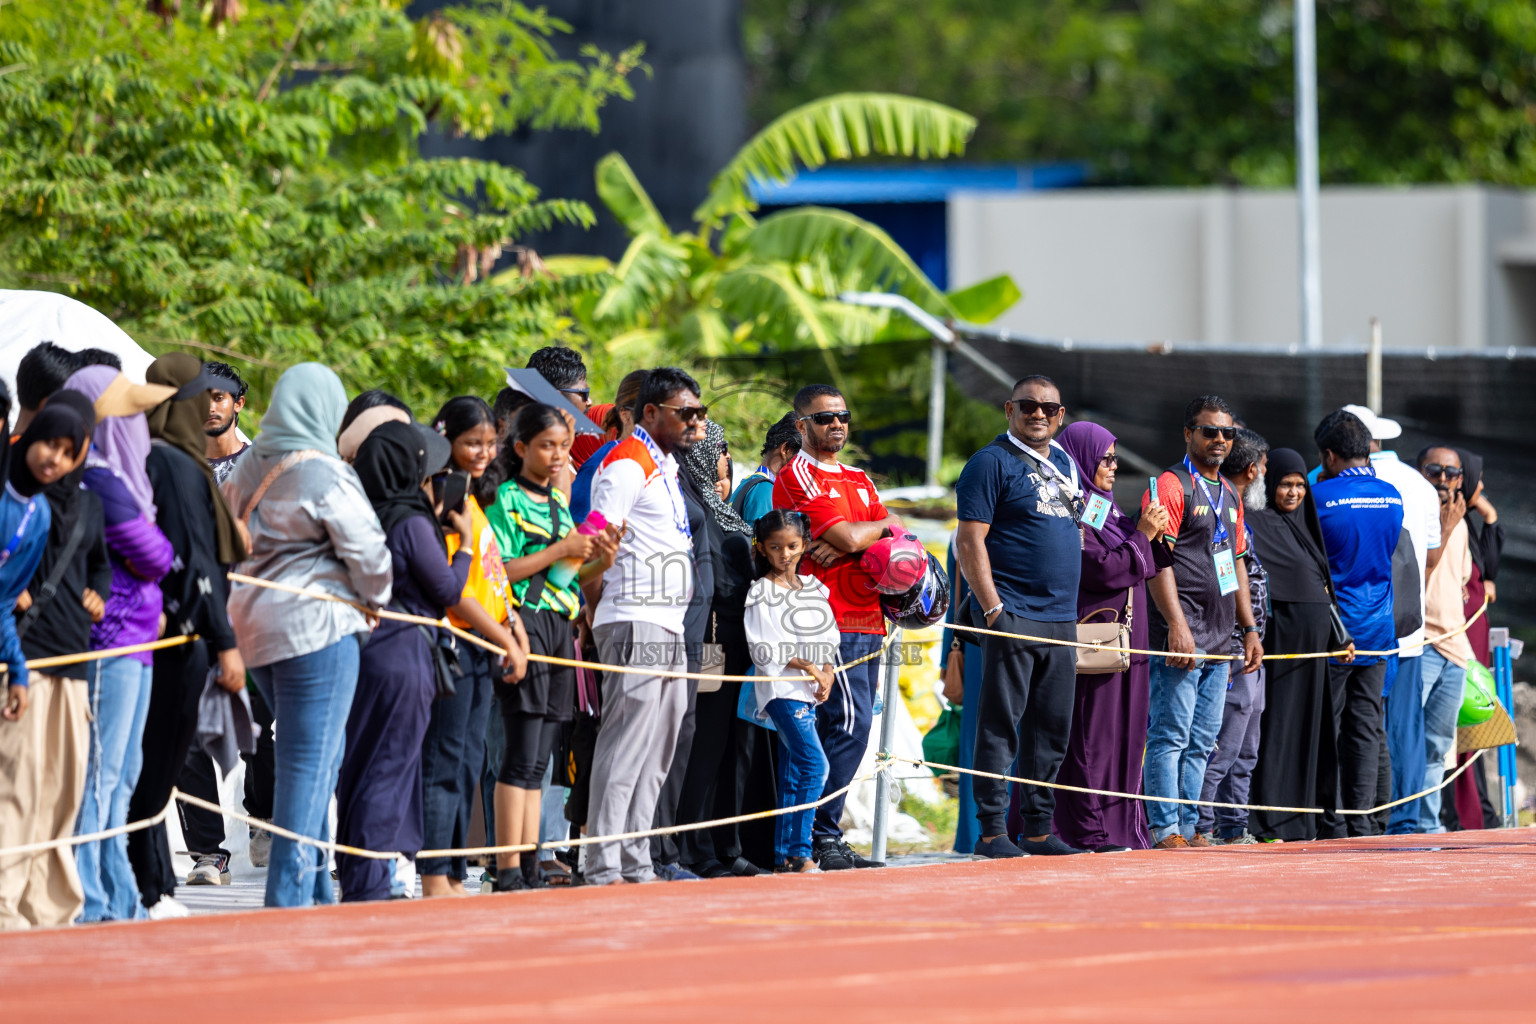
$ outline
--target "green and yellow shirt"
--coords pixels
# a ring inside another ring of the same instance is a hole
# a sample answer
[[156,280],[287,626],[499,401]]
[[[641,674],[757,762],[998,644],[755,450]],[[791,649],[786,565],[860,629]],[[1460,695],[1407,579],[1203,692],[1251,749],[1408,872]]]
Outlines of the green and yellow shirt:
[[[560,540],[574,528],[567,497],[557,489],[552,491],[547,502],[537,501],[513,480],[499,486],[494,503],[485,512],[502,557],[509,561],[534,553]],[[577,582],[574,577],[567,587],[558,589],[546,582],[535,610],[553,610],[573,620],[579,611],[580,601]],[[524,606],[530,578],[511,583],[513,598],[518,607]]]

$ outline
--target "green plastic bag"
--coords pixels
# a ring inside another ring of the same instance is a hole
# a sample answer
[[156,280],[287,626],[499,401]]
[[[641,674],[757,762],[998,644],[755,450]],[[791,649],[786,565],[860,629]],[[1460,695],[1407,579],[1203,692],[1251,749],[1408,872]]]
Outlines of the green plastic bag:
[[[953,705],[943,711],[938,719],[923,737],[922,744],[924,760],[951,765],[958,765],[959,747],[961,729],[962,709],[957,705]],[[944,769],[932,769],[934,775],[944,775]]]
[[1476,660],[1468,661],[1463,698],[1457,721],[1458,727],[1467,727],[1483,724],[1493,717],[1497,705],[1495,681],[1489,669]]

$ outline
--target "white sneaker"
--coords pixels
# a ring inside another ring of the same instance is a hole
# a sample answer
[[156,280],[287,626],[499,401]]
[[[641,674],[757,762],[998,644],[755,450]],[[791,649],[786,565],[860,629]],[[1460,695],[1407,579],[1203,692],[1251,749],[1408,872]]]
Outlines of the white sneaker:
[[228,855],[221,853],[199,855],[194,867],[187,877],[186,884],[190,886],[214,886],[230,884],[232,879]]
[[150,920],[166,920],[190,917],[191,913],[189,908],[171,896],[162,896],[148,911],[147,915]]
[[273,835],[267,831],[251,828],[249,835],[248,855],[253,867],[263,868],[269,865]]

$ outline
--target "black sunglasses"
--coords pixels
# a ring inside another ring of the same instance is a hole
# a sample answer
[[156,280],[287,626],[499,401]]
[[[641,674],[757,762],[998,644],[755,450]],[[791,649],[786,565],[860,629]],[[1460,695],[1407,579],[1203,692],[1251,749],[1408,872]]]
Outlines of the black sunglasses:
[[851,413],[847,410],[839,411],[823,411],[799,417],[798,421],[810,420],[819,426],[825,427],[837,422],[846,425],[851,422]]
[[582,401],[589,401],[590,397],[590,388],[584,389],[578,389],[564,388],[558,390],[563,394],[579,397]]
[[1100,464],[1105,467],[1117,467],[1119,463],[1119,459],[1117,454],[1111,453],[1104,456],[1100,459]]
[[1013,399],[1014,409],[1027,417],[1034,415],[1037,411],[1041,413],[1048,419],[1053,419],[1063,410],[1063,404],[1054,402],[1040,402],[1029,399]]
[[703,405],[688,407],[665,405],[659,405],[660,408],[667,409],[675,412],[680,420],[684,423],[692,423],[699,420],[708,418],[708,406]]
[[1442,478],[1448,480],[1460,479],[1463,475],[1463,468],[1453,466],[1446,466],[1436,463],[1430,463],[1423,466],[1422,470],[1425,476]]
[[1205,439],[1214,440],[1219,437],[1230,442],[1235,439],[1237,430],[1236,426],[1230,427],[1222,427],[1203,425],[1196,428]]

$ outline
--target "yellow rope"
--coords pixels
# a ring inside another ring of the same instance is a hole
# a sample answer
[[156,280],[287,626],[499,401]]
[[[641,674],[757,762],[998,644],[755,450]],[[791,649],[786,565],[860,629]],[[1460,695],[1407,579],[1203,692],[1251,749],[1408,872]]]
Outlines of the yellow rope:
[[[1163,657],[1171,657],[1170,652],[1119,647],[1103,644],[1038,637],[953,623],[943,623],[943,628],[1043,644],[1117,653]],[[1423,647],[1463,634],[1488,610],[1489,602],[1485,599],[1483,605],[1460,626],[1438,636],[1424,638]],[[1333,658],[1341,658],[1347,655],[1347,651],[1289,654],[1265,654],[1264,661]],[[1385,657],[1399,654],[1411,648],[1406,645],[1386,651],[1358,650],[1354,652],[1356,657]],[[1201,660],[1243,661],[1243,656],[1207,653],[1183,656]]]
[[[453,625],[447,620],[371,608],[331,594],[231,572],[227,577],[232,581],[350,606],[367,616],[409,623],[447,628],[456,636],[503,657],[507,652],[502,647]],[[807,682],[813,679],[807,675],[767,676],[732,675],[663,670],[653,668],[615,665],[530,653],[529,660],[550,664],[590,669],[612,673],[647,675],[669,678],[742,682]],[[895,634],[891,632],[877,651],[841,665],[842,670],[879,658],[888,647]]]
[[[1259,811],[1280,813],[1319,814],[1329,813],[1328,809],[1311,807],[1289,807],[1262,805],[1239,804],[1118,792],[1029,779],[969,769],[917,759],[888,754],[882,756],[881,761],[904,763],[1002,781],[1085,794],[1151,802],[1251,811]],[[1402,805],[1443,789],[1451,784],[1484,754],[1486,750],[1479,750],[1439,784],[1412,795],[1371,808],[1358,810],[1336,810],[1332,812],[1341,815],[1370,815]]]

